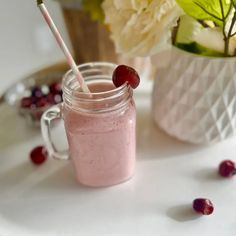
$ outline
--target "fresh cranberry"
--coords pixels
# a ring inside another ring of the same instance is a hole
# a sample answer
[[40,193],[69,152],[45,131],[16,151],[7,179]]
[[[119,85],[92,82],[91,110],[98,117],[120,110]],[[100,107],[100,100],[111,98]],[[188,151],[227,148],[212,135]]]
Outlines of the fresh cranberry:
[[39,89],[41,88],[36,86],[32,88],[32,97],[40,98],[43,97],[44,94],[43,93],[41,89]]
[[128,66],[124,65],[119,65],[114,71],[112,77],[113,82],[116,87],[118,87],[125,83],[127,81],[131,87],[135,89],[139,84],[140,83],[140,79],[138,73],[132,68]]
[[48,103],[54,105],[52,104],[57,104],[61,102],[62,102],[62,96],[59,94],[51,94],[51,93],[47,95],[47,99]]
[[31,161],[36,165],[40,165],[46,161],[47,159],[47,157],[48,155],[46,150],[45,147],[41,146],[38,146],[36,147],[31,151],[30,156]]
[[231,177],[236,174],[236,166],[234,162],[230,160],[226,160],[222,162],[221,162],[219,166],[219,171],[218,169],[219,174],[223,177],[227,177],[225,178]]
[[19,105],[23,108],[28,108],[32,109],[30,108],[35,108],[36,106],[37,99],[34,97],[24,97],[21,99],[21,104]]
[[55,104],[59,104],[58,103],[62,102],[62,96],[59,94],[55,94],[54,96],[54,100]]
[[24,108],[30,108],[32,106],[33,102],[31,98],[32,97],[23,97],[21,100],[21,107]]
[[36,104],[37,107],[45,107],[49,105],[49,103],[47,99],[48,98],[43,97],[41,98],[39,98]]
[[54,82],[56,83],[52,83],[49,87],[50,92],[53,94],[61,94],[62,92],[62,87],[60,82]]
[[199,198],[198,198],[193,201],[193,208],[195,211],[204,215],[208,215],[212,214],[213,210],[214,212],[214,207],[212,203],[209,199]]
[[55,103],[54,100],[54,95],[50,93],[46,96],[46,97],[49,104],[53,105]]

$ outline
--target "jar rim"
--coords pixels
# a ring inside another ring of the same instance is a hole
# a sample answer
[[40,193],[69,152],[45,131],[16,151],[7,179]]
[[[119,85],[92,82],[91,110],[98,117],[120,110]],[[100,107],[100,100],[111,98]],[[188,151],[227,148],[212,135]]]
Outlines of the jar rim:
[[[65,73],[65,74],[62,79],[62,84],[64,92],[73,92],[74,97],[75,96],[85,95],[109,95],[109,93],[113,94],[122,90],[125,88],[129,87],[129,85],[127,81],[123,84],[120,86],[110,90],[101,92],[87,92],[79,91],[76,89],[72,89],[67,87],[69,86],[66,84],[66,80],[70,74],[73,75],[73,73],[72,68]],[[77,66],[78,69],[80,70],[87,67],[91,69],[91,68],[100,67],[111,67],[109,68],[114,69],[118,66],[116,64],[107,62],[90,62],[88,63],[84,63]],[[80,71],[83,75],[83,70],[82,72]],[[85,77],[85,81],[86,83],[86,79]]]
[[[117,88],[112,86],[109,90],[105,90],[100,92],[86,92],[80,91],[81,87],[77,79],[72,70],[70,70],[64,75],[62,84],[63,96],[63,100],[66,105],[76,110],[93,113],[101,113],[105,112],[119,109],[126,106],[132,97],[133,94],[132,89],[128,82],[126,82]],[[90,84],[98,83],[103,82],[107,83],[112,83],[112,74],[116,66],[116,65],[112,63],[100,62],[94,62],[90,63],[85,63],[78,66],[82,75],[83,75],[85,80]]]

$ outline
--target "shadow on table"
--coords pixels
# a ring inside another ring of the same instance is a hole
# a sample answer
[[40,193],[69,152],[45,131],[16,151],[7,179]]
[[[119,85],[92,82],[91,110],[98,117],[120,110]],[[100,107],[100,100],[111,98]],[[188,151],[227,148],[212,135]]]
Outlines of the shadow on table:
[[[64,163],[59,163],[57,168],[50,172],[47,176],[36,183],[30,191],[46,191],[50,190],[62,192],[74,193],[87,192],[91,192],[96,190],[96,188],[92,188],[85,186],[82,185],[77,182],[74,171],[71,164],[67,162]],[[56,161],[51,161],[54,162],[58,162]]]
[[201,216],[198,214],[196,214],[192,208],[193,207],[189,204],[181,204],[183,205],[174,206],[168,209],[166,213],[168,217],[169,217],[174,220],[178,222],[183,222],[192,221],[197,219]]
[[[77,182],[75,176],[71,163],[61,161],[49,160],[41,166],[36,166],[28,161],[15,166],[7,171],[0,173],[0,183],[1,193],[5,188],[5,193],[10,190],[10,192],[18,192],[18,194],[22,192],[33,191],[38,191],[40,192],[50,190],[56,191],[58,190],[63,192],[68,191],[75,191],[77,192],[83,190],[93,191],[97,188],[90,188],[82,185]],[[20,191],[19,187],[25,190]]]
[[0,172],[0,186],[1,192],[4,192],[1,195],[7,194],[8,191],[12,191],[14,188],[19,186],[19,184],[20,184],[30,177],[34,172],[34,166],[32,165],[27,161],[26,161],[15,166],[6,171],[2,172]]
[[12,107],[10,107],[6,104],[2,104],[0,107],[0,113],[1,111],[0,120],[0,149],[15,145],[31,139],[35,136],[40,134],[40,128],[30,127],[23,118],[20,117]]
[[200,169],[194,173],[194,177],[198,180],[206,183],[207,182],[211,182],[211,183],[215,182],[219,183],[219,181],[224,181],[225,179],[220,176],[216,170],[216,167],[206,167],[201,169]]

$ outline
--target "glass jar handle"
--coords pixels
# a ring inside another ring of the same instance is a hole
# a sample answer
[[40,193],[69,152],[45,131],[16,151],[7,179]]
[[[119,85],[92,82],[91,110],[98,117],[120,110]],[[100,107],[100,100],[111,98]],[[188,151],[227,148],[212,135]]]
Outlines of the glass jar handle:
[[59,160],[68,160],[69,158],[68,151],[58,151],[52,141],[51,134],[51,122],[56,119],[60,119],[62,118],[61,113],[62,103],[53,106],[43,113],[42,117],[41,118],[41,130],[42,136],[44,140],[49,156]]

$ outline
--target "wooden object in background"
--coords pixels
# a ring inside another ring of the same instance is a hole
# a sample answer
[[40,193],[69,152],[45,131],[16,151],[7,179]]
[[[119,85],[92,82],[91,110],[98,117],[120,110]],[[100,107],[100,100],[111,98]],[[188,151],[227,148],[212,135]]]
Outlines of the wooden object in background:
[[86,62],[97,61],[108,61],[116,63],[118,62],[113,42],[111,41],[109,33],[105,26],[103,24],[91,20],[89,15],[83,11],[79,9],[65,8],[62,7],[65,22],[72,45],[76,62],[79,64]]

